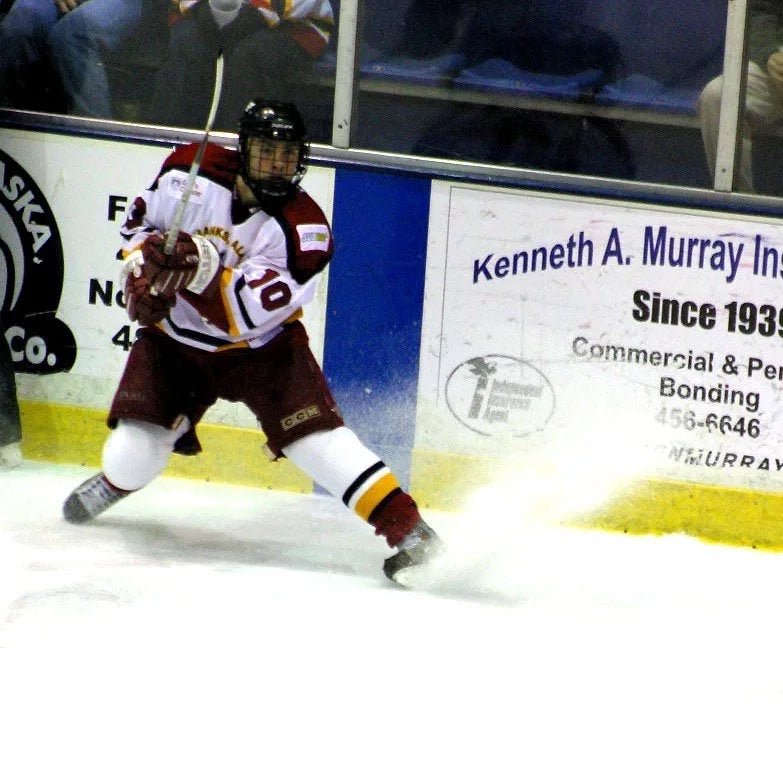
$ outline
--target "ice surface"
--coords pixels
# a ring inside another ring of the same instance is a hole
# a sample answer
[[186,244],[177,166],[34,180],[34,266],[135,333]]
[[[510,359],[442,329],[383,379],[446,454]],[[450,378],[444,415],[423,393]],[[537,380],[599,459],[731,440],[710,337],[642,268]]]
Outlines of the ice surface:
[[400,590],[383,578],[380,565],[389,551],[367,526],[332,499],[162,478],[87,526],[68,526],[59,514],[63,498],[90,470],[26,462],[0,477],[0,760],[37,760],[382,760],[779,760],[779,726],[783,702],[782,555],[711,545],[686,537],[636,537],[570,529],[546,522],[539,511],[503,513],[497,501],[462,516],[434,513],[425,516],[452,548],[438,570],[438,588],[427,592]]

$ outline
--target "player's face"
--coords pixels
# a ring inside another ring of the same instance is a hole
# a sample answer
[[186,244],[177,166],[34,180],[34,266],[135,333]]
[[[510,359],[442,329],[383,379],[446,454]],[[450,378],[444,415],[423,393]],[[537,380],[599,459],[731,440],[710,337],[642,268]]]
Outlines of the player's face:
[[299,142],[286,141],[255,137],[248,140],[248,173],[252,179],[283,179],[290,180],[295,176],[300,156],[300,146]]

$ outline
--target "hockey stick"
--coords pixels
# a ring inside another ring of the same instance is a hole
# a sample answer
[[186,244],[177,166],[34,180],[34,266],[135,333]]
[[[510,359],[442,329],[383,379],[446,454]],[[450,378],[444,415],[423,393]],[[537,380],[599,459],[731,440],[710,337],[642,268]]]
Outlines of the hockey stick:
[[[202,138],[197,150],[186,180],[181,197],[176,208],[172,224],[167,233],[164,249],[164,256],[169,257],[173,252],[180,231],[185,210],[194,189],[197,176],[214,122],[222,90],[224,61],[222,50],[217,55],[215,70],[215,81],[210,109]],[[152,295],[157,295],[157,291],[154,287],[149,290]]]

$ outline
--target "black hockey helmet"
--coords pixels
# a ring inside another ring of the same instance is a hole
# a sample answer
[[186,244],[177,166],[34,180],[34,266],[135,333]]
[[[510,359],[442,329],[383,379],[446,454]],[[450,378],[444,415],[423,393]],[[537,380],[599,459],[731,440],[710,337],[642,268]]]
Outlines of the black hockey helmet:
[[[241,176],[259,200],[268,197],[278,198],[288,195],[299,183],[306,172],[309,153],[309,145],[304,121],[293,103],[256,98],[247,104],[239,122],[239,138],[240,172]],[[255,178],[250,176],[249,157],[249,139],[256,137],[289,142],[299,143],[299,157],[292,178]]]

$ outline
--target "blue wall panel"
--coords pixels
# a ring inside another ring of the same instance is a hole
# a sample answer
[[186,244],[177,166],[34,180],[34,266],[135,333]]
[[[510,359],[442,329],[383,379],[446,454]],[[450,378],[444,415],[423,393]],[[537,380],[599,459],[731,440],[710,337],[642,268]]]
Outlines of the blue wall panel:
[[399,478],[407,485],[410,467],[410,451],[413,446],[430,193],[430,180],[349,169],[337,169],[333,224],[336,253],[330,267],[324,360],[324,369],[347,424],[396,471]]

